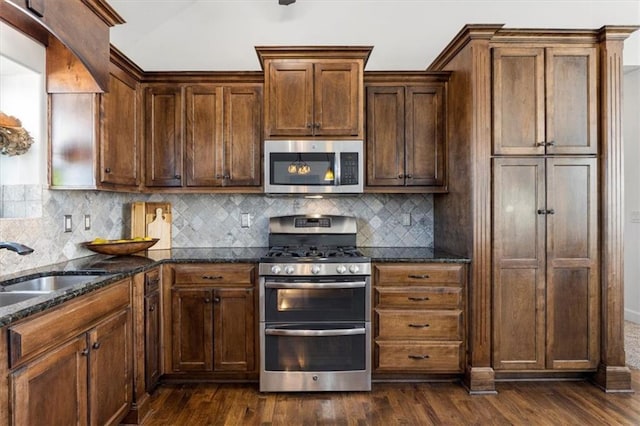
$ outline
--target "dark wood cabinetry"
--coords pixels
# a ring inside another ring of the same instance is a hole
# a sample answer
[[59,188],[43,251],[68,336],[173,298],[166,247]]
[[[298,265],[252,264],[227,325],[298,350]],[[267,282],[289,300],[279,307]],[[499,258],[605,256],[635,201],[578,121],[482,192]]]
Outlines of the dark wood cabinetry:
[[9,327],[11,404],[12,424],[81,424],[104,425],[119,424],[129,409],[132,399],[132,348],[130,290],[130,280],[124,280],[103,290],[64,304],[52,311]]
[[446,139],[445,126],[446,90],[449,73],[398,73],[374,72],[365,75],[367,132],[367,170],[366,191],[421,192],[446,192]]
[[597,51],[596,47],[500,47],[493,49],[493,93],[494,155],[573,154],[596,154],[598,146],[597,131]]
[[255,318],[255,266],[247,264],[218,264],[216,265],[175,265],[174,270],[174,278],[171,293],[171,353],[173,373],[212,373],[211,377],[244,379],[256,376],[255,332],[257,325]]
[[265,75],[264,120],[264,138],[299,137],[330,137],[362,139],[364,134],[363,115],[364,108],[363,83],[363,69],[371,49],[367,47],[301,48],[256,47]]
[[374,374],[380,377],[387,375],[442,373],[459,373],[463,371],[465,360],[465,304],[466,270],[465,265],[427,264],[394,264],[378,263],[373,265],[374,297]]
[[595,158],[576,158],[570,157],[534,158],[494,158],[494,288],[493,297],[494,337],[494,369],[595,369],[598,361],[599,313],[598,270],[598,244],[597,167]]
[[177,83],[147,84],[145,95],[146,187],[182,187],[196,190],[200,188],[209,189],[227,187],[236,191],[258,191],[261,184],[261,161],[262,83],[253,82],[233,83],[186,83],[187,78]]
[[144,332],[145,388],[149,394],[154,390],[158,383],[161,372],[160,362],[161,356],[160,334],[161,328],[160,287],[160,278],[159,269],[155,269],[144,274]]

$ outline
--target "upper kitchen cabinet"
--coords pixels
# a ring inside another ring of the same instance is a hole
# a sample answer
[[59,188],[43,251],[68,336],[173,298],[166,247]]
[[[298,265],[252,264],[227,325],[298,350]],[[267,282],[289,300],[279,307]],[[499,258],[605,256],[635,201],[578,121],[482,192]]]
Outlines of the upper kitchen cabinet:
[[264,119],[264,138],[305,138],[322,137],[362,139],[364,135],[364,114],[363,71],[372,47],[255,47],[265,74]]
[[494,130],[493,147],[495,155],[576,154],[597,154],[597,115],[598,111],[597,90],[597,51],[595,47],[560,46],[496,47],[493,51],[493,121]]
[[450,76],[449,72],[370,72],[365,75],[367,129],[366,139],[367,169],[366,192],[446,192],[446,153],[447,149],[445,128],[446,120],[445,112],[447,85]]
[[145,185],[156,190],[163,187],[181,188],[181,191],[206,192],[218,191],[261,192],[262,93],[263,86],[261,73],[228,73],[208,74],[194,78],[183,76],[158,75],[158,82],[145,83],[144,134],[146,148],[145,167],[146,172]]
[[[20,0],[7,0],[0,3],[1,18],[29,35],[37,34],[37,39],[47,45],[47,89],[49,93],[88,92],[98,93],[107,91],[109,86],[109,62],[110,58],[109,31],[110,27],[125,22],[105,0]],[[44,30],[45,38],[41,37]]]
[[142,71],[128,60],[119,52],[112,47],[112,55],[110,75],[109,92],[101,95],[101,107],[99,158],[98,167],[99,187],[103,189],[137,188],[140,183],[140,139],[139,135],[140,121],[139,81]]

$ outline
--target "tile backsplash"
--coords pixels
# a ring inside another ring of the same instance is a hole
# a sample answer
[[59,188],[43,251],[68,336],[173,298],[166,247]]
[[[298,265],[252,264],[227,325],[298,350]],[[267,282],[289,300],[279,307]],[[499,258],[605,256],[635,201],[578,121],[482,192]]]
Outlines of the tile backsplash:
[[[429,194],[366,194],[323,199],[309,199],[293,197],[268,197],[263,195],[233,194],[128,194],[94,191],[66,191],[42,189],[42,216],[36,218],[0,219],[0,241],[16,241],[34,248],[34,254],[23,256],[0,249],[0,276],[31,268],[93,254],[78,244],[99,237],[115,239],[130,236],[130,204],[135,201],[168,202],[172,203],[172,247],[256,247],[267,246],[268,218],[274,216],[313,213],[351,215],[358,218],[357,245],[376,247],[394,246],[405,247],[433,247],[433,196]],[[64,232],[63,219],[66,214],[72,215],[72,232]],[[241,228],[241,216],[244,212],[250,214],[250,228]],[[84,214],[91,214],[91,230],[84,230]]]

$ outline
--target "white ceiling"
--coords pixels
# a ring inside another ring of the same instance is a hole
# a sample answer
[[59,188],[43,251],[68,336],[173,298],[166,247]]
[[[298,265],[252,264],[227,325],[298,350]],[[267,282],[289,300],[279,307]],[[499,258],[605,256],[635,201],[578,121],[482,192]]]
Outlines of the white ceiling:
[[[262,45],[374,45],[366,70],[424,70],[466,23],[504,24],[511,28],[599,28],[604,25],[640,25],[640,0],[605,0],[599,1],[551,0],[300,0],[289,6],[278,5],[278,0],[109,0],[110,5],[128,22],[111,29],[111,42],[145,71],[177,70],[200,71],[260,70],[254,47]],[[640,35],[637,31],[625,44],[625,65],[640,65]]]

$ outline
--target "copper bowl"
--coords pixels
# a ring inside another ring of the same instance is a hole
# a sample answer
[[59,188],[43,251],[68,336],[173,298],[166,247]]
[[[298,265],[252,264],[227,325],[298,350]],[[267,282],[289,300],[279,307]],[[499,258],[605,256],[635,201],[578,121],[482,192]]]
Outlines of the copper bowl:
[[135,241],[129,240],[124,241],[114,240],[108,240],[103,243],[85,242],[80,244],[88,249],[97,253],[111,255],[128,255],[148,249],[159,241],[158,237],[150,240]]

